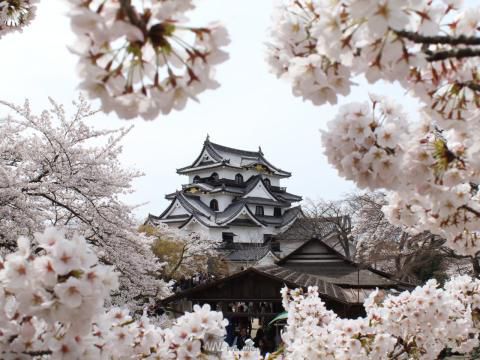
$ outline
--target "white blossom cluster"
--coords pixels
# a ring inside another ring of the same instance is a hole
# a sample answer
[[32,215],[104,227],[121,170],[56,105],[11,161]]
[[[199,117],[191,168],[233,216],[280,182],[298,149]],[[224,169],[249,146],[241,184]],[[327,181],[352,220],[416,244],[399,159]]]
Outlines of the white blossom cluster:
[[455,139],[450,137],[459,135],[452,131],[439,132],[426,119],[419,124],[409,124],[404,113],[399,106],[381,97],[373,96],[371,103],[354,103],[341,107],[339,114],[328,125],[328,130],[322,133],[322,139],[329,162],[337,168],[341,176],[354,181],[359,187],[373,189],[384,188],[390,191],[388,205],[384,207],[384,212],[393,224],[407,227],[410,232],[417,233],[427,230],[439,235],[447,240],[447,245],[461,254],[473,255],[480,250],[480,242],[477,238],[480,225],[480,204],[475,185],[480,169],[465,153],[465,146],[458,143],[450,148],[446,144],[455,144]]
[[461,9],[462,2],[449,0],[417,1],[382,0],[296,1],[283,1],[273,33],[274,42],[270,49],[269,60],[276,74],[292,80],[294,93],[319,105],[326,102],[336,103],[338,94],[349,94],[352,75],[363,74],[371,84],[381,79],[399,83],[423,103],[422,119],[417,125],[409,124],[399,106],[385,99],[372,98],[373,107],[368,104],[352,104],[342,108],[323,136],[327,157],[345,178],[355,181],[362,188],[390,190],[389,205],[384,210],[392,223],[407,227],[413,234],[427,230],[447,239],[447,245],[462,255],[473,255],[480,250],[480,206],[477,187],[480,170],[478,135],[480,131],[480,86],[478,72],[480,10],[476,9]]
[[120,1],[108,0],[69,0],[71,7],[70,15],[72,29],[78,35],[78,40],[71,50],[79,56],[79,73],[82,79],[80,88],[86,90],[91,99],[100,99],[102,110],[107,113],[114,111],[120,118],[131,119],[137,116],[150,120],[156,118],[160,113],[167,114],[173,109],[182,110],[189,99],[197,100],[197,95],[208,89],[213,89],[219,86],[214,79],[214,67],[228,58],[227,54],[222,49],[229,41],[226,29],[216,22],[204,27],[194,27],[188,25],[185,13],[195,7],[192,0],[156,0],[140,1],[124,0]]
[[[82,237],[77,236],[67,239],[62,231],[51,227],[42,233],[37,233],[32,244],[25,236],[18,240],[18,251],[9,255],[0,264],[0,358],[5,359],[49,358],[57,359],[198,359],[204,351],[205,343],[222,341],[227,323],[220,312],[211,311],[208,305],[194,307],[194,312],[182,316],[167,330],[154,325],[145,314],[140,320],[133,320],[127,310],[118,308],[105,309],[104,304],[110,292],[118,287],[118,274],[112,271],[112,267],[99,264],[96,256]],[[202,356],[213,359],[219,358],[222,354],[213,352]]]
[[478,325],[476,321],[479,312],[480,282],[467,276],[451,279],[442,290],[433,279],[422,287],[418,287],[411,292],[406,291],[398,295],[386,295],[378,290],[370,295],[365,304],[367,314],[365,318],[359,318],[354,320],[338,318],[333,312],[326,309],[315,287],[309,288],[307,293],[297,290],[283,289],[283,304],[288,313],[288,322],[282,337],[285,343],[285,356],[289,359],[401,359],[436,359],[441,351],[447,347],[460,353],[469,353],[478,343]]
[[[282,0],[273,21],[272,40],[268,54],[268,61],[276,75],[286,77],[292,82],[294,94],[319,105],[327,102],[336,103],[338,94],[349,95],[352,75],[363,74],[371,84],[381,79],[392,82],[397,81],[421,99],[442,118],[452,121],[465,119],[472,115],[470,111],[477,108],[479,98],[478,91],[471,88],[472,82],[478,80],[478,63],[469,50],[479,51],[480,41],[472,37],[477,35],[480,22],[480,12],[478,8],[460,10],[462,0],[341,0],[337,1],[323,0]],[[457,43],[432,37],[446,34],[452,37],[465,36],[471,39]]]
[[0,38],[7,33],[15,31],[22,31],[25,26],[29,25],[35,16],[36,6],[39,0],[0,0]]

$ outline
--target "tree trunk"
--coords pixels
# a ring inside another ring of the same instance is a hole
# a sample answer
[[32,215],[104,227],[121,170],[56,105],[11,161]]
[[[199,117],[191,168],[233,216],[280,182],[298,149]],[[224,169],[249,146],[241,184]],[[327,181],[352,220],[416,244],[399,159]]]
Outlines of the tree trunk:
[[478,259],[476,257],[472,257],[471,260],[472,267],[474,276],[476,278],[480,278],[480,265]]

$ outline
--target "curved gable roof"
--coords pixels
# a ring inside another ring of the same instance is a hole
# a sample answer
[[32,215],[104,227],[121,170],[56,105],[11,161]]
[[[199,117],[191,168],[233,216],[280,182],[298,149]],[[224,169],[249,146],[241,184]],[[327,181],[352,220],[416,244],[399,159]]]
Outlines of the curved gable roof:
[[262,187],[269,196],[273,199],[277,201],[282,201],[269,189],[261,175],[257,175],[252,177],[248,180],[249,182],[245,190],[245,194],[242,198],[248,198],[250,193],[254,190],[259,183],[262,184]]
[[[277,167],[276,167],[265,159],[263,152],[259,149],[258,151],[250,151],[232,148],[211,142],[208,136],[199,155],[191,165],[177,169],[177,173],[182,173],[197,167],[202,166],[228,165],[241,168],[247,166],[251,166],[257,164],[263,165],[270,169],[273,173],[279,176],[288,177],[292,174]],[[202,162],[203,157],[206,152],[213,159],[207,163]]]
[[237,202],[232,204],[222,213],[218,213],[215,221],[219,224],[226,225],[237,219],[240,215],[245,214],[249,216],[255,223],[261,226],[268,226],[264,222],[260,220],[255,216],[244,202]]

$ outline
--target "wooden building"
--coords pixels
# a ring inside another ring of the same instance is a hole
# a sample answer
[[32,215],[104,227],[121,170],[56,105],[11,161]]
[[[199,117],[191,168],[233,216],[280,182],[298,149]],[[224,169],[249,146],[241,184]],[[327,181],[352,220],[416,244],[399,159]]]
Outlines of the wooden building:
[[327,307],[342,317],[354,318],[364,314],[363,303],[366,297],[377,288],[383,289],[388,292],[396,292],[411,288],[410,284],[397,281],[390,275],[368,267],[362,267],[348,259],[344,255],[328,244],[336,234],[332,233],[323,239],[313,238],[306,241],[274,264],[255,266],[210,283],[200,285],[190,289],[180,292],[161,301],[161,306],[171,309],[177,312],[190,311],[194,304],[210,304],[213,309],[221,310],[227,318],[235,322],[242,318],[261,318],[266,322],[282,311],[280,290],[285,286],[292,288],[307,288],[311,286],[316,286]]

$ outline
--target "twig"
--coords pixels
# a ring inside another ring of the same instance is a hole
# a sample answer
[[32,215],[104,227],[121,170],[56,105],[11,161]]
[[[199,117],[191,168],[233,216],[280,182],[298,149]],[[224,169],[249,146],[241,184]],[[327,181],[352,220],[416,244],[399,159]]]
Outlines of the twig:
[[121,8],[128,18],[132,24],[139,28],[143,33],[146,38],[148,33],[147,28],[145,22],[139,18],[138,14],[135,9],[132,5],[130,0],[119,0]]

